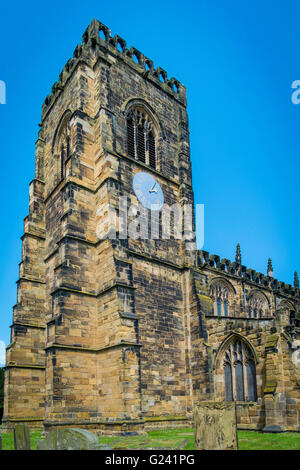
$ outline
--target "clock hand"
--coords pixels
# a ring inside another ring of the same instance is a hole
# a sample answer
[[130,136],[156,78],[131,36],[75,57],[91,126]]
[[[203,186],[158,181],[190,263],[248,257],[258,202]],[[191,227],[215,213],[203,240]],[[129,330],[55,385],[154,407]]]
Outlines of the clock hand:
[[155,190],[154,188],[156,184],[156,182],[155,182],[152,187],[149,191],[149,193],[153,193],[153,192],[157,193],[158,191],[157,187]]

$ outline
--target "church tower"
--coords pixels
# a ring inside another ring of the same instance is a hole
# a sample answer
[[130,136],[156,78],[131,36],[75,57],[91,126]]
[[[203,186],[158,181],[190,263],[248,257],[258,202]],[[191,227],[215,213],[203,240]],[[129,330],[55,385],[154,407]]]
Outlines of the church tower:
[[109,28],[93,19],[43,105],[39,135],[36,145],[36,169],[29,193],[29,214],[25,219],[17,299],[11,329],[11,342],[7,347],[3,428],[8,429],[18,422],[27,422],[47,430],[59,426],[82,427],[104,433],[142,432],[151,428],[190,425],[195,401],[236,401],[238,429],[262,430],[267,432],[300,431],[300,304],[299,281],[295,272],[294,286],[276,280],[270,258],[266,275],[242,264],[241,248],[238,243],[234,262],[195,247],[194,207],[185,88],[177,79],[168,79],[167,73],[118,36],[112,37]]
[[[118,36],[111,37],[109,29],[94,19],[83,35],[82,44],[78,45],[43,104],[39,135],[36,147],[36,175],[30,186],[29,215],[25,218],[17,304],[14,308],[11,341],[7,351],[4,427],[11,427],[15,422],[24,421],[39,425],[43,422],[46,429],[56,426],[76,426],[112,432],[125,430],[139,432],[150,422],[175,423],[187,421],[192,411],[191,379],[189,373],[189,337],[190,267],[194,265],[193,239],[176,226],[176,211],[188,206],[193,230],[193,197],[185,87],[174,78],[168,79],[166,72],[133,47],[128,49],[124,40]],[[151,210],[151,202],[172,207],[170,236],[162,236],[164,228],[160,214],[151,237],[147,232],[151,213],[162,214],[159,209]],[[124,233],[137,203],[140,210],[135,236]]]

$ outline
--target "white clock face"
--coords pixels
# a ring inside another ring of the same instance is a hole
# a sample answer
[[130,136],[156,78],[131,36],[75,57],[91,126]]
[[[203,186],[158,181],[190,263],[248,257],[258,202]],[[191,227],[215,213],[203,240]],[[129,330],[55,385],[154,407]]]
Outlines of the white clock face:
[[140,203],[145,207],[152,210],[160,210],[164,203],[164,197],[163,192],[159,184],[156,180],[150,173],[140,172],[136,173],[133,179],[133,188],[136,196]]

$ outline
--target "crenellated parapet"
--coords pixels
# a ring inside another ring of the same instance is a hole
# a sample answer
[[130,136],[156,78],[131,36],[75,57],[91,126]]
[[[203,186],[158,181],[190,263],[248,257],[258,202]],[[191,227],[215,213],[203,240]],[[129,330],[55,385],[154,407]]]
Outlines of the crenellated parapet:
[[186,91],[184,86],[178,80],[173,77],[169,79],[166,71],[160,67],[155,68],[153,61],[148,58],[134,47],[127,48],[126,41],[116,34],[112,37],[109,28],[94,18],[83,35],[82,40],[82,44],[77,45],[73,53],[73,57],[69,59],[59,76],[59,80],[52,85],[51,93],[46,98],[42,106],[42,121],[54,103],[63,90],[69,78],[77,67],[79,63],[86,63],[92,67],[100,56],[108,61],[110,56],[116,57],[132,67],[138,73],[145,79],[150,81],[172,96],[186,107]]
[[196,267],[200,269],[205,268],[213,269],[219,272],[223,272],[230,275],[235,276],[246,281],[265,288],[266,287],[280,294],[293,297],[296,299],[300,299],[299,289],[276,279],[274,277],[257,272],[253,269],[247,268],[247,267],[236,262],[232,262],[227,259],[221,259],[220,256],[213,254],[203,250],[197,250]]

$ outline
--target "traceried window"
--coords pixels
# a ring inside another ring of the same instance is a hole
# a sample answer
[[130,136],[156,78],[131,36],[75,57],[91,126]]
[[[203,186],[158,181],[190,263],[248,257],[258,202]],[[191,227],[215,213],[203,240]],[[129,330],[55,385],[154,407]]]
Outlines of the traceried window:
[[214,302],[214,315],[229,317],[229,309],[230,289],[225,283],[219,280],[215,280],[217,281],[213,281],[210,287],[210,295]]
[[256,291],[252,293],[250,293],[248,300],[248,316],[254,318],[262,318],[266,316],[268,316],[269,311],[269,307],[267,298],[260,292]]
[[226,401],[256,401],[257,399],[256,370],[255,363],[252,351],[244,342],[238,339],[234,339],[225,352],[223,361],[224,379],[224,392]]
[[157,140],[154,127],[152,121],[147,114],[147,113],[140,109],[133,109],[127,117],[127,151],[129,156],[138,160],[154,169],[157,169]]

